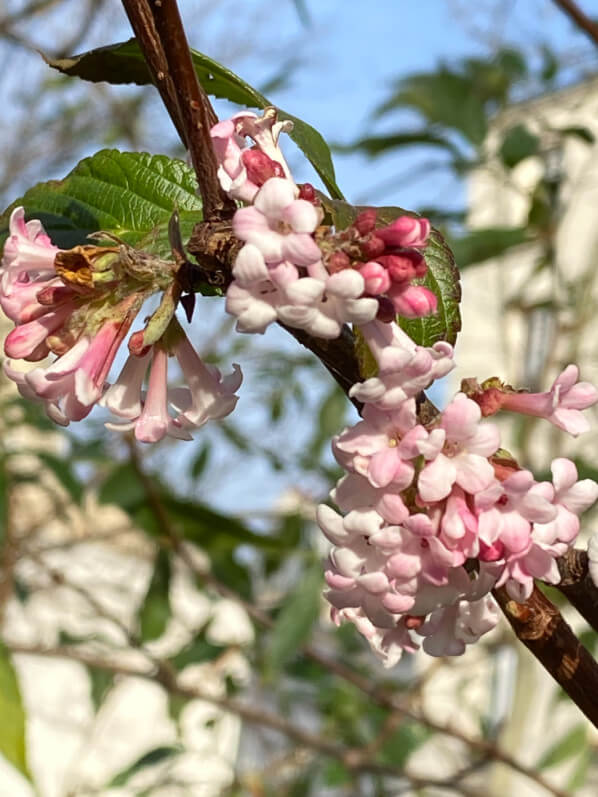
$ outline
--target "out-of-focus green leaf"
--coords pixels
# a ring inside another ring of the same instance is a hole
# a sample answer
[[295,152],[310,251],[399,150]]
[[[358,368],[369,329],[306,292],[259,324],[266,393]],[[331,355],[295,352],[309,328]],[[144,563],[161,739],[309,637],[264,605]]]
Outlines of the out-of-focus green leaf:
[[541,45],[542,63],[539,77],[546,83],[551,83],[556,76],[560,66],[559,62],[553,50],[545,44]]
[[279,671],[284,665],[308,639],[318,618],[321,604],[322,574],[322,569],[319,563],[314,565],[304,574],[295,588],[287,597],[278,615],[270,637],[268,648],[266,654],[266,664],[271,671]]
[[372,157],[387,153],[389,150],[393,150],[408,146],[421,145],[444,149],[456,158],[462,159],[463,155],[459,149],[449,138],[424,129],[419,131],[401,132],[392,134],[363,137],[349,144],[335,144],[333,148],[339,152],[361,151]]
[[576,138],[589,145],[593,144],[596,140],[593,132],[589,128],[582,126],[568,126],[563,128],[559,128],[554,131],[557,132],[563,136]]
[[169,256],[168,223],[175,207],[178,208],[183,239],[189,238],[195,223],[201,219],[201,202],[196,193],[197,185],[193,171],[182,161],[160,155],[112,150],[103,150],[83,160],[63,179],[37,184],[11,205],[0,219],[0,239],[7,234],[9,216],[12,208],[23,205],[27,216],[40,219],[54,243],[66,249],[85,242],[88,234],[99,231],[110,232],[130,244],[165,257]]
[[590,766],[595,760],[593,753],[590,747],[586,746],[581,752],[579,759],[567,784],[566,788],[572,795],[577,794],[579,789],[587,782]]
[[555,742],[542,756],[537,764],[537,768],[542,770],[559,764],[569,758],[578,754],[584,750],[587,744],[587,730],[584,725],[580,724],[575,726]]
[[429,124],[438,125],[459,131],[473,146],[480,146],[485,139],[487,131],[486,111],[482,101],[472,88],[472,82],[470,77],[443,67],[432,73],[420,73],[411,75],[400,81],[394,94],[376,110],[376,115],[380,116],[398,108],[409,108],[419,112]]
[[380,750],[380,757],[383,762],[399,767],[404,767],[407,763],[410,756],[414,752],[431,737],[431,731],[420,725],[414,723],[404,722],[383,744]]
[[503,254],[511,248],[522,244],[529,240],[529,234],[526,227],[502,228],[491,228],[475,229],[460,237],[452,237],[449,241],[454,257],[459,269],[481,263],[490,258],[497,257]]
[[160,746],[144,754],[132,764],[113,777],[106,787],[111,788],[116,788],[124,786],[135,774],[146,767],[154,765],[183,752],[183,748],[176,745]]
[[198,454],[193,461],[191,468],[191,476],[198,481],[203,473],[210,457],[211,451],[211,445],[209,441],[202,445]]
[[87,670],[90,680],[90,692],[94,708],[97,713],[104,700],[114,683],[114,673],[108,671],[98,667],[88,666]]
[[343,424],[347,408],[347,402],[344,394],[337,385],[333,385],[331,389],[321,404],[318,414],[318,418],[315,426],[314,435],[309,447],[312,456],[317,456],[325,445],[327,445],[332,435],[337,434]]
[[517,124],[510,128],[505,134],[499,151],[499,155],[504,165],[509,169],[514,167],[523,160],[538,153],[540,142],[539,137],[529,131],[524,124]]
[[169,591],[171,572],[170,556],[164,549],[159,549],[154,565],[153,574],[139,613],[139,620],[140,636],[143,642],[151,641],[161,636],[165,629],[171,614],[169,596]]
[[30,781],[31,777],[28,769],[26,747],[25,713],[17,678],[9,653],[5,646],[0,643],[0,753]]
[[339,761],[335,760],[331,760],[325,763],[322,773],[322,778],[324,785],[330,788],[334,788],[353,783],[354,775]]
[[65,459],[58,457],[46,452],[37,452],[37,456],[48,469],[52,471],[60,483],[68,492],[70,496],[75,503],[79,503],[83,493],[83,486],[73,470],[69,462]]
[[170,661],[176,669],[180,671],[189,665],[202,662],[211,661],[215,659],[222,654],[223,650],[221,646],[215,645],[209,642],[206,637],[205,629],[202,629],[193,639],[193,640],[174,656],[170,658]]
[[[152,80],[136,40],[133,39],[63,59],[45,59],[51,66],[66,74],[94,82],[105,81],[115,84],[134,83],[141,85],[151,84]],[[226,99],[245,107],[255,107],[262,109],[274,104],[230,70],[202,53],[191,49],[193,63],[199,81],[207,93],[213,96]],[[336,183],[330,149],[319,132],[306,122],[278,108],[279,119],[293,121],[294,128],[290,135],[309,160],[333,197],[342,199],[342,194]]]
[[126,511],[130,511],[146,501],[146,491],[134,466],[129,461],[117,465],[112,469],[101,485],[99,492],[99,500],[103,503],[111,503],[116,504]]
[[[452,252],[440,232],[433,227],[425,251],[425,255],[428,271],[426,278],[417,282],[424,285],[434,292],[438,300],[438,310],[436,314],[419,319],[410,320],[398,318],[401,327],[420,345],[429,346],[442,339],[454,344],[461,326],[459,304],[461,297],[459,274]],[[344,229],[351,224],[359,213],[368,208],[364,206],[353,206],[343,201],[329,199],[320,195],[323,206],[333,224],[339,229]],[[396,207],[378,207],[378,226],[388,225],[399,216],[406,215],[416,216],[418,214]]]

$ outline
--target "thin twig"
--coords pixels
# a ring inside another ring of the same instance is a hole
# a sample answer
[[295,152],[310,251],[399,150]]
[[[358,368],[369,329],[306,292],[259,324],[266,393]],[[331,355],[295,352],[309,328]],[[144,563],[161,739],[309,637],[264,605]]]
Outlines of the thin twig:
[[594,21],[581,10],[573,0],[553,0],[554,3],[568,16],[570,20],[594,42],[598,46],[598,23]]
[[406,777],[402,769],[389,765],[364,760],[353,755],[355,751],[331,741],[327,738],[308,731],[275,714],[249,705],[241,701],[225,697],[216,696],[204,691],[200,688],[182,685],[177,676],[166,663],[160,667],[152,666],[144,668],[110,660],[79,648],[61,647],[51,648],[38,645],[15,643],[5,640],[6,647],[14,654],[42,656],[78,661],[86,665],[125,676],[139,677],[160,683],[169,693],[190,699],[199,699],[238,716],[248,723],[265,727],[278,732],[297,743],[326,755],[337,759],[354,772],[367,772],[400,778]]

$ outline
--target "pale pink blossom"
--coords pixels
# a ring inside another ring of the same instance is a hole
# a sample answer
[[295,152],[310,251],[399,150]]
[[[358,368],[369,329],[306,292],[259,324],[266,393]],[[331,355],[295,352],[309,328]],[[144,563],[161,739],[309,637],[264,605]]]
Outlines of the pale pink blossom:
[[236,237],[257,247],[267,263],[277,263],[286,260],[296,265],[306,266],[319,260],[322,255],[312,235],[320,221],[321,214],[312,203],[302,199],[297,199],[298,188],[288,179],[273,177],[267,181],[257,193],[252,206],[238,209],[233,219],[233,229]]
[[425,503],[434,502],[447,497],[455,483],[465,491],[472,494],[478,493],[488,487],[494,479],[494,471],[487,458],[496,452],[500,444],[500,435],[497,427],[492,424],[480,424],[481,414],[479,406],[460,392],[442,413],[439,426],[432,431],[429,436],[418,441],[417,446],[428,462],[418,477],[418,490],[421,500]]
[[178,405],[179,413],[176,421],[185,428],[199,428],[209,420],[222,419],[231,413],[237,404],[238,398],[235,394],[242,382],[241,368],[233,363],[233,372],[224,378],[216,366],[207,364],[202,361],[186,336],[182,336],[173,349],[173,353],[179,363],[188,388],[186,399]]
[[495,481],[486,489],[476,495],[475,502],[478,513],[478,531],[481,541],[490,546],[498,540],[511,552],[518,552],[526,549],[530,540],[532,523],[546,523],[553,520],[557,514],[557,510],[545,496],[543,488],[534,479],[529,470],[518,470],[502,482]]
[[430,385],[435,380],[443,377],[454,368],[452,347],[444,341],[439,342],[430,347],[419,347],[395,323],[385,324],[375,321],[360,327],[365,340],[379,367],[378,375],[356,384],[349,390],[349,395],[365,403],[373,403],[378,409],[387,410],[397,408],[407,399],[415,396]]
[[80,420],[87,415],[102,395],[108,373],[120,344],[127,330],[120,323],[106,322],[93,338],[84,336],[68,351],[47,368],[36,368],[24,375],[27,385],[41,398],[57,403],[68,420]]
[[[252,202],[259,189],[268,178],[274,176],[292,179],[284,157],[278,145],[278,139],[281,131],[288,131],[292,125],[289,121],[278,123],[276,117],[276,111],[269,107],[261,118],[249,111],[238,112],[230,119],[219,122],[211,128],[210,132],[218,164],[218,175],[221,186],[232,198],[248,203]],[[257,146],[256,150],[246,149],[246,136],[251,137]],[[262,156],[259,166],[256,162],[256,155]]]
[[304,329],[319,338],[334,339],[340,335],[343,324],[348,323],[360,325],[372,320],[377,313],[378,303],[376,299],[364,297],[365,284],[363,278],[358,272],[347,269],[322,278],[304,277],[288,284],[285,290],[286,301],[278,309],[278,315],[281,321],[291,326]]
[[541,483],[538,487],[544,495],[554,506],[556,510],[556,518],[544,523],[535,523],[533,529],[533,537],[535,541],[541,543],[544,547],[562,543],[572,544],[578,534],[580,527],[579,516],[587,509],[594,504],[598,497],[598,484],[590,479],[578,480],[577,468],[573,462],[565,458],[557,458],[550,464],[554,483]]
[[483,635],[494,628],[497,624],[500,616],[500,612],[492,597],[487,595],[476,601],[471,601],[463,599],[450,606],[435,610],[422,625],[416,629],[416,633],[424,637],[423,648],[430,656],[452,656],[464,654],[466,645],[475,643]]
[[39,220],[31,220],[25,223],[25,212],[23,207],[17,207],[11,214],[9,225],[9,235],[5,242],[2,260],[2,276],[0,282],[0,296],[9,296],[13,285],[16,281],[25,282],[43,282],[55,277],[54,261],[56,254],[60,250],[52,244]]
[[373,487],[384,488],[391,484],[399,492],[411,484],[414,474],[414,467],[410,460],[418,454],[415,440],[426,431],[417,424],[415,400],[411,399],[403,403],[398,410],[383,412],[372,406],[365,406],[362,420],[333,439],[333,452],[343,466],[368,478]]
[[31,321],[17,325],[7,336],[4,343],[4,351],[7,356],[14,359],[23,359],[31,361],[37,361],[44,358],[49,353],[49,349],[45,343],[47,337],[60,328],[72,313],[74,308],[71,303],[67,303],[54,310],[46,308],[50,311]]
[[269,325],[278,319],[277,307],[282,300],[280,292],[276,286],[268,279],[260,282],[254,282],[245,287],[235,281],[233,281],[227,290],[225,307],[226,311],[237,318],[236,327],[237,332],[263,334]]
[[373,509],[389,524],[402,524],[410,514],[400,494],[395,489],[381,489],[373,487],[368,479],[356,473],[348,473],[339,480],[336,486],[331,492],[331,498],[343,512],[362,511]]

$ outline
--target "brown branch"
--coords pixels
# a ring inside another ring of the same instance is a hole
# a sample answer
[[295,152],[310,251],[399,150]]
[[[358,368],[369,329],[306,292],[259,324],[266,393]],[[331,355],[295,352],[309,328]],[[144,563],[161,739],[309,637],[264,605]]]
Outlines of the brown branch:
[[571,603],[594,630],[598,631],[598,589],[589,575],[587,552],[579,549],[571,549],[556,561],[561,575],[561,582],[557,585],[557,589],[564,594]]
[[573,0],[552,0],[574,24],[577,27],[582,31],[598,46],[598,23],[594,21],[581,10]]
[[154,82],[183,143],[189,151],[197,178],[202,199],[204,217],[209,217],[223,209],[232,215],[235,205],[221,189],[217,176],[217,165],[209,133],[210,127],[217,122],[217,117],[206,94],[197,80],[176,0],[122,0],[125,9]]
[[579,641],[558,610],[536,586],[532,594],[525,604],[519,604],[510,599],[504,588],[495,590],[494,594],[501,608],[514,630],[517,636],[548,671],[592,723],[598,728],[598,665],[586,649]]
[[182,125],[185,135],[186,142],[197,177],[202,198],[204,218],[208,218],[224,208],[234,213],[235,204],[221,189],[217,175],[217,164],[210,136],[210,129],[218,119],[205,92],[198,81],[176,0],[155,0],[151,5],[156,28],[174,84]]
[[128,17],[149,70],[153,81],[158,91],[183,144],[186,146],[186,140],[185,131],[178,104],[177,96],[173,80],[154,22],[153,16],[147,0],[122,0],[123,6]]

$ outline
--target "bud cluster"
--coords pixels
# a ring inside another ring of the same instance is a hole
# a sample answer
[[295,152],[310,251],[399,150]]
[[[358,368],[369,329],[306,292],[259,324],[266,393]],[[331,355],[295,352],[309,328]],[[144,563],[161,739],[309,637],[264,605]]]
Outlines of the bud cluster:
[[[426,245],[430,231],[428,220],[403,216],[384,227],[377,227],[377,213],[373,208],[360,213],[350,227],[342,232],[323,224],[324,213],[316,193],[310,184],[296,186],[278,143],[281,130],[288,129],[289,122],[278,123],[275,109],[269,107],[261,117],[244,112],[214,126],[211,132],[219,165],[218,173],[222,187],[231,197],[246,203],[233,216],[233,229],[236,237],[245,243],[237,256],[233,269],[234,280],[227,291],[226,309],[237,318],[237,331],[262,333],[276,320],[322,338],[337,338],[344,323],[362,325],[374,319],[391,320],[398,314],[412,318],[436,311],[436,296],[426,288],[412,284],[414,280],[424,277],[428,269],[421,251]],[[254,142],[252,147],[245,146],[246,136]]]

